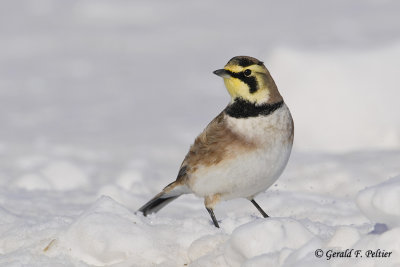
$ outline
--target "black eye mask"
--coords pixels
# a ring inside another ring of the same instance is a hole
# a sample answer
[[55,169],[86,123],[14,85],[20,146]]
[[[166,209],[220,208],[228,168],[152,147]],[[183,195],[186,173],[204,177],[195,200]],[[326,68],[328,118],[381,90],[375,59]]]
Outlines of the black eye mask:
[[253,76],[247,76],[242,72],[237,73],[227,70],[226,70],[232,77],[240,79],[242,81],[248,85],[250,89],[249,92],[252,94],[256,92],[259,89],[257,81],[255,77]]

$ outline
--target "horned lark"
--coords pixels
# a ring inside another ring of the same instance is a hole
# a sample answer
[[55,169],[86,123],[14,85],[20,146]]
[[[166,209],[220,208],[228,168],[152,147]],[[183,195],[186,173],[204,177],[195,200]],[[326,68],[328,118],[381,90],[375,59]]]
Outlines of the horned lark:
[[251,201],[263,217],[269,217],[255,201],[254,197],[268,188],[276,181],[283,171],[288,161],[291,151],[294,134],[294,126],[290,112],[278,90],[274,81],[269,72],[262,62],[254,58],[245,56],[239,56],[231,59],[224,68],[212,72],[223,78],[226,87],[231,97],[230,103],[216,118],[211,121],[205,129],[196,139],[183,161],[175,181],[166,186],[163,190],[138,210],[145,215],[158,211],[170,202],[183,194],[192,193],[204,199],[205,206],[215,226],[220,227],[213,211],[215,205],[221,201],[237,198],[245,198]]

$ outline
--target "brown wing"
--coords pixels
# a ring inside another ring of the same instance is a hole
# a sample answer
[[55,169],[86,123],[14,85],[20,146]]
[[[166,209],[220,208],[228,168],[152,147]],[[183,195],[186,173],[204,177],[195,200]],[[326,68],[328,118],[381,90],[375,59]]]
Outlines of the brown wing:
[[253,149],[255,145],[241,136],[231,131],[227,124],[224,112],[221,112],[216,118],[211,121],[203,132],[196,138],[194,143],[191,147],[182,164],[176,181],[182,182],[201,165],[208,166],[218,164],[221,160],[236,156],[234,155],[241,149]]

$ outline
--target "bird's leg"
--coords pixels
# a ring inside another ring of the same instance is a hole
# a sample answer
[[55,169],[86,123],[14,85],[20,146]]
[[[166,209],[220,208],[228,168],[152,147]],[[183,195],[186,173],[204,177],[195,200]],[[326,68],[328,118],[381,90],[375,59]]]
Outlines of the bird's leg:
[[220,228],[216,218],[214,214],[213,209],[209,208],[206,208],[210,215],[215,226],[215,227]]
[[251,199],[251,201],[253,204],[258,210],[262,215],[265,219],[266,218],[269,217],[261,207],[256,203],[254,199]]
[[216,194],[212,196],[209,196],[205,197],[204,203],[206,208],[210,215],[215,226],[215,227],[219,228],[219,225],[217,220],[213,211],[214,206],[220,201],[220,194]]

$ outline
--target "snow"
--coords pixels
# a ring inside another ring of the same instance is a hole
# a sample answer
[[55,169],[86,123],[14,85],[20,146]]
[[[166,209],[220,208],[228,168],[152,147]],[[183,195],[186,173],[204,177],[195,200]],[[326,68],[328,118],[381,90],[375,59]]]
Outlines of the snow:
[[[313,236],[301,223],[287,218],[276,218],[269,220],[259,220],[240,226],[232,232],[230,240],[225,253],[225,258],[229,266],[238,266],[247,260],[263,254],[279,254],[283,253],[287,256],[289,255],[288,250],[292,251],[299,248],[310,240]],[[279,255],[279,259],[283,256]],[[245,246],[242,244],[248,244]]]
[[375,186],[369,187],[359,192],[356,200],[359,207],[368,218],[372,221],[380,223],[384,223],[390,227],[400,226],[400,176],[397,176],[382,183]]
[[[53,0],[22,1],[2,1],[0,10],[0,266],[252,266],[400,266],[400,116],[398,71],[400,67],[400,42],[399,3],[395,1],[302,1],[242,1],[233,5],[231,1],[131,1],[75,0],[62,2]],[[265,220],[248,200],[237,199],[221,203],[214,210],[222,228],[214,228],[201,199],[188,195],[180,197],[158,213],[145,217],[134,212],[175,178],[179,166],[193,139],[228,102],[229,98],[221,80],[211,73],[236,55],[250,55],[264,61],[275,79],[295,120],[295,145],[288,166],[280,178],[267,192],[255,198],[271,217]],[[347,250],[362,250],[362,257],[326,259],[328,251],[338,252]],[[390,257],[376,257],[379,251],[392,252]],[[321,259],[315,256],[317,248],[325,253]]]

